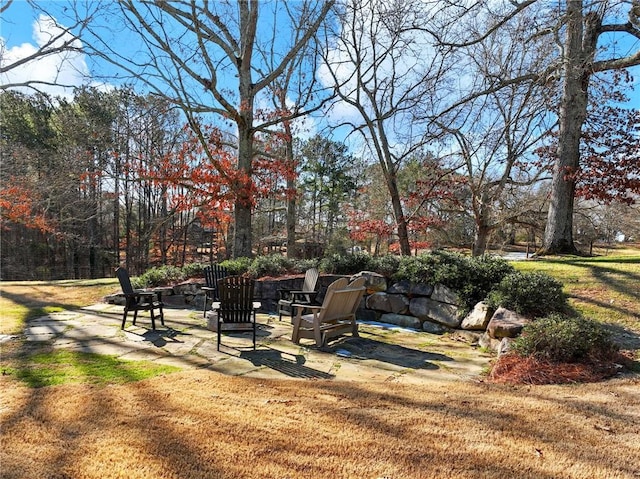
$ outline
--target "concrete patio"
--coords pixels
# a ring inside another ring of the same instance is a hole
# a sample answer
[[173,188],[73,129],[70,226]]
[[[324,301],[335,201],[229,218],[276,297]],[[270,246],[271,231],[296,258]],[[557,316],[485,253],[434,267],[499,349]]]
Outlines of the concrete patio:
[[250,334],[223,334],[221,350],[216,349],[216,333],[208,329],[201,311],[183,308],[165,308],[165,324],[152,331],[148,313],[140,314],[135,327],[128,318],[125,330],[120,329],[123,307],[116,305],[101,303],[75,311],[53,313],[30,322],[25,331],[27,342],[50,342],[54,347],[116,356],[126,360],[145,360],[187,368],[201,368],[228,375],[267,378],[318,379],[356,381],[392,381],[408,383],[478,379],[493,357],[471,345],[473,337],[457,333],[442,336],[376,323],[359,323],[360,337],[345,336],[331,342],[324,348],[318,349],[312,341],[305,340],[299,345],[291,342],[292,326],[288,320],[278,321],[277,316],[258,314],[257,350],[253,351]]

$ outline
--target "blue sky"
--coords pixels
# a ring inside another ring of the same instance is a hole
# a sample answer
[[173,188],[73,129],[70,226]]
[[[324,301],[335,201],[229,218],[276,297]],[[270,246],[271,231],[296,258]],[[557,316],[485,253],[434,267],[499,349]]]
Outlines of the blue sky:
[[[56,26],[49,24],[42,24],[38,27],[34,27],[38,15],[26,1],[16,0],[9,7],[2,17],[0,24],[0,33],[4,46],[3,56],[14,60],[34,52],[49,32],[56,31]],[[53,55],[16,69],[7,76],[0,78],[1,83],[37,78],[49,82],[61,82],[70,86],[77,86],[84,84],[101,85],[90,77],[97,72],[96,67],[82,54],[66,54]],[[65,16],[62,10],[65,6],[66,2],[42,1],[38,4],[52,14],[62,23]],[[629,106],[640,108],[640,67],[636,67],[631,70],[635,78],[635,92],[628,92],[632,99]],[[638,47],[640,43],[627,35],[627,39],[616,46],[620,51]],[[70,95],[73,89],[53,86],[41,88],[55,95]],[[103,64],[101,68],[110,68]]]

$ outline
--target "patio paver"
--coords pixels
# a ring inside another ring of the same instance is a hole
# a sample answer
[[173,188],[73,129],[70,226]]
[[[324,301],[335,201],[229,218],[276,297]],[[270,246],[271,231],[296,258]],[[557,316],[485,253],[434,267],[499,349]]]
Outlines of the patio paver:
[[30,322],[25,332],[27,341],[39,342],[50,341],[54,347],[112,355],[128,360],[145,360],[174,365],[185,369],[204,368],[223,374],[268,379],[274,378],[343,380],[352,381],[379,381],[413,383],[432,381],[466,380],[478,377],[487,366],[492,356],[448,336],[441,336],[377,324],[360,324],[360,337],[346,336],[330,343],[327,347],[318,350],[311,340],[297,345],[291,342],[292,324],[288,321],[279,321],[272,316],[258,314],[257,350],[253,351],[249,334],[224,334],[220,352],[216,348],[217,334],[207,328],[207,322],[199,310],[172,308],[165,308],[165,325],[152,330],[148,314],[140,314],[136,326],[128,322],[124,331],[120,329],[123,307],[100,303],[78,311],[54,313]]

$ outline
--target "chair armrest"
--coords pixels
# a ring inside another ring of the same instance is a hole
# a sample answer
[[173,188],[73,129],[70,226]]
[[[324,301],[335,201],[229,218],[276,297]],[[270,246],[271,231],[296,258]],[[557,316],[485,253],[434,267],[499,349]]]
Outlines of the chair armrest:
[[298,307],[296,308],[300,308],[312,310],[321,310],[323,306],[317,305],[313,305],[298,303],[294,303],[290,306],[293,308]]
[[277,292],[278,290],[279,299],[288,299],[291,295],[291,290],[287,289],[278,289]]
[[203,286],[200,288],[204,291],[208,291],[207,292],[211,291],[215,291],[217,288],[207,286]]
[[135,290],[131,293],[120,293],[126,297],[136,297],[149,296],[153,296],[155,293],[151,291]]

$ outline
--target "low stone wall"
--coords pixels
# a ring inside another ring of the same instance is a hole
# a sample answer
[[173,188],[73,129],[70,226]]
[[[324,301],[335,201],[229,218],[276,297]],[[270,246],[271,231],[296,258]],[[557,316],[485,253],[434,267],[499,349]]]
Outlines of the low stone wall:
[[484,301],[476,304],[472,311],[466,314],[457,293],[444,285],[417,284],[406,281],[402,281],[388,285],[384,284],[384,278],[371,272],[363,272],[367,279],[367,294],[364,299],[364,303],[358,313],[358,319],[371,319],[436,334],[455,331],[464,332],[466,337],[480,345],[501,352],[508,350],[510,341],[519,335],[523,327],[531,320],[503,307],[493,312]]
[[[471,341],[485,347],[500,351],[507,349],[510,338],[516,337],[529,320],[511,311],[501,308],[496,311],[491,311],[485,303],[478,303],[470,313],[464,315],[462,305],[457,293],[444,285],[417,284],[406,281],[402,281],[390,284],[385,277],[373,272],[365,271],[350,277],[351,281],[360,275],[365,277],[366,292],[357,313],[357,319],[367,321],[377,321],[437,334],[456,331],[464,332]],[[256,280],[255,299],[263,304],[259,312],[276,314],[280,290],[298,290],[303,286],[304,275]],[[201,289],[205,281],[192,280],[167,288],[161,288],[163,293],[163,301],[169,305],[178,306],[190,306],[196,309],[203,309],[204,293]],[[334,275],[321,275],[318,280],[319,290],[317,302],[321,303],[328,285],[342,276]],[[124,304],[122,296],[114,295],[106,299],[110,303]]]

